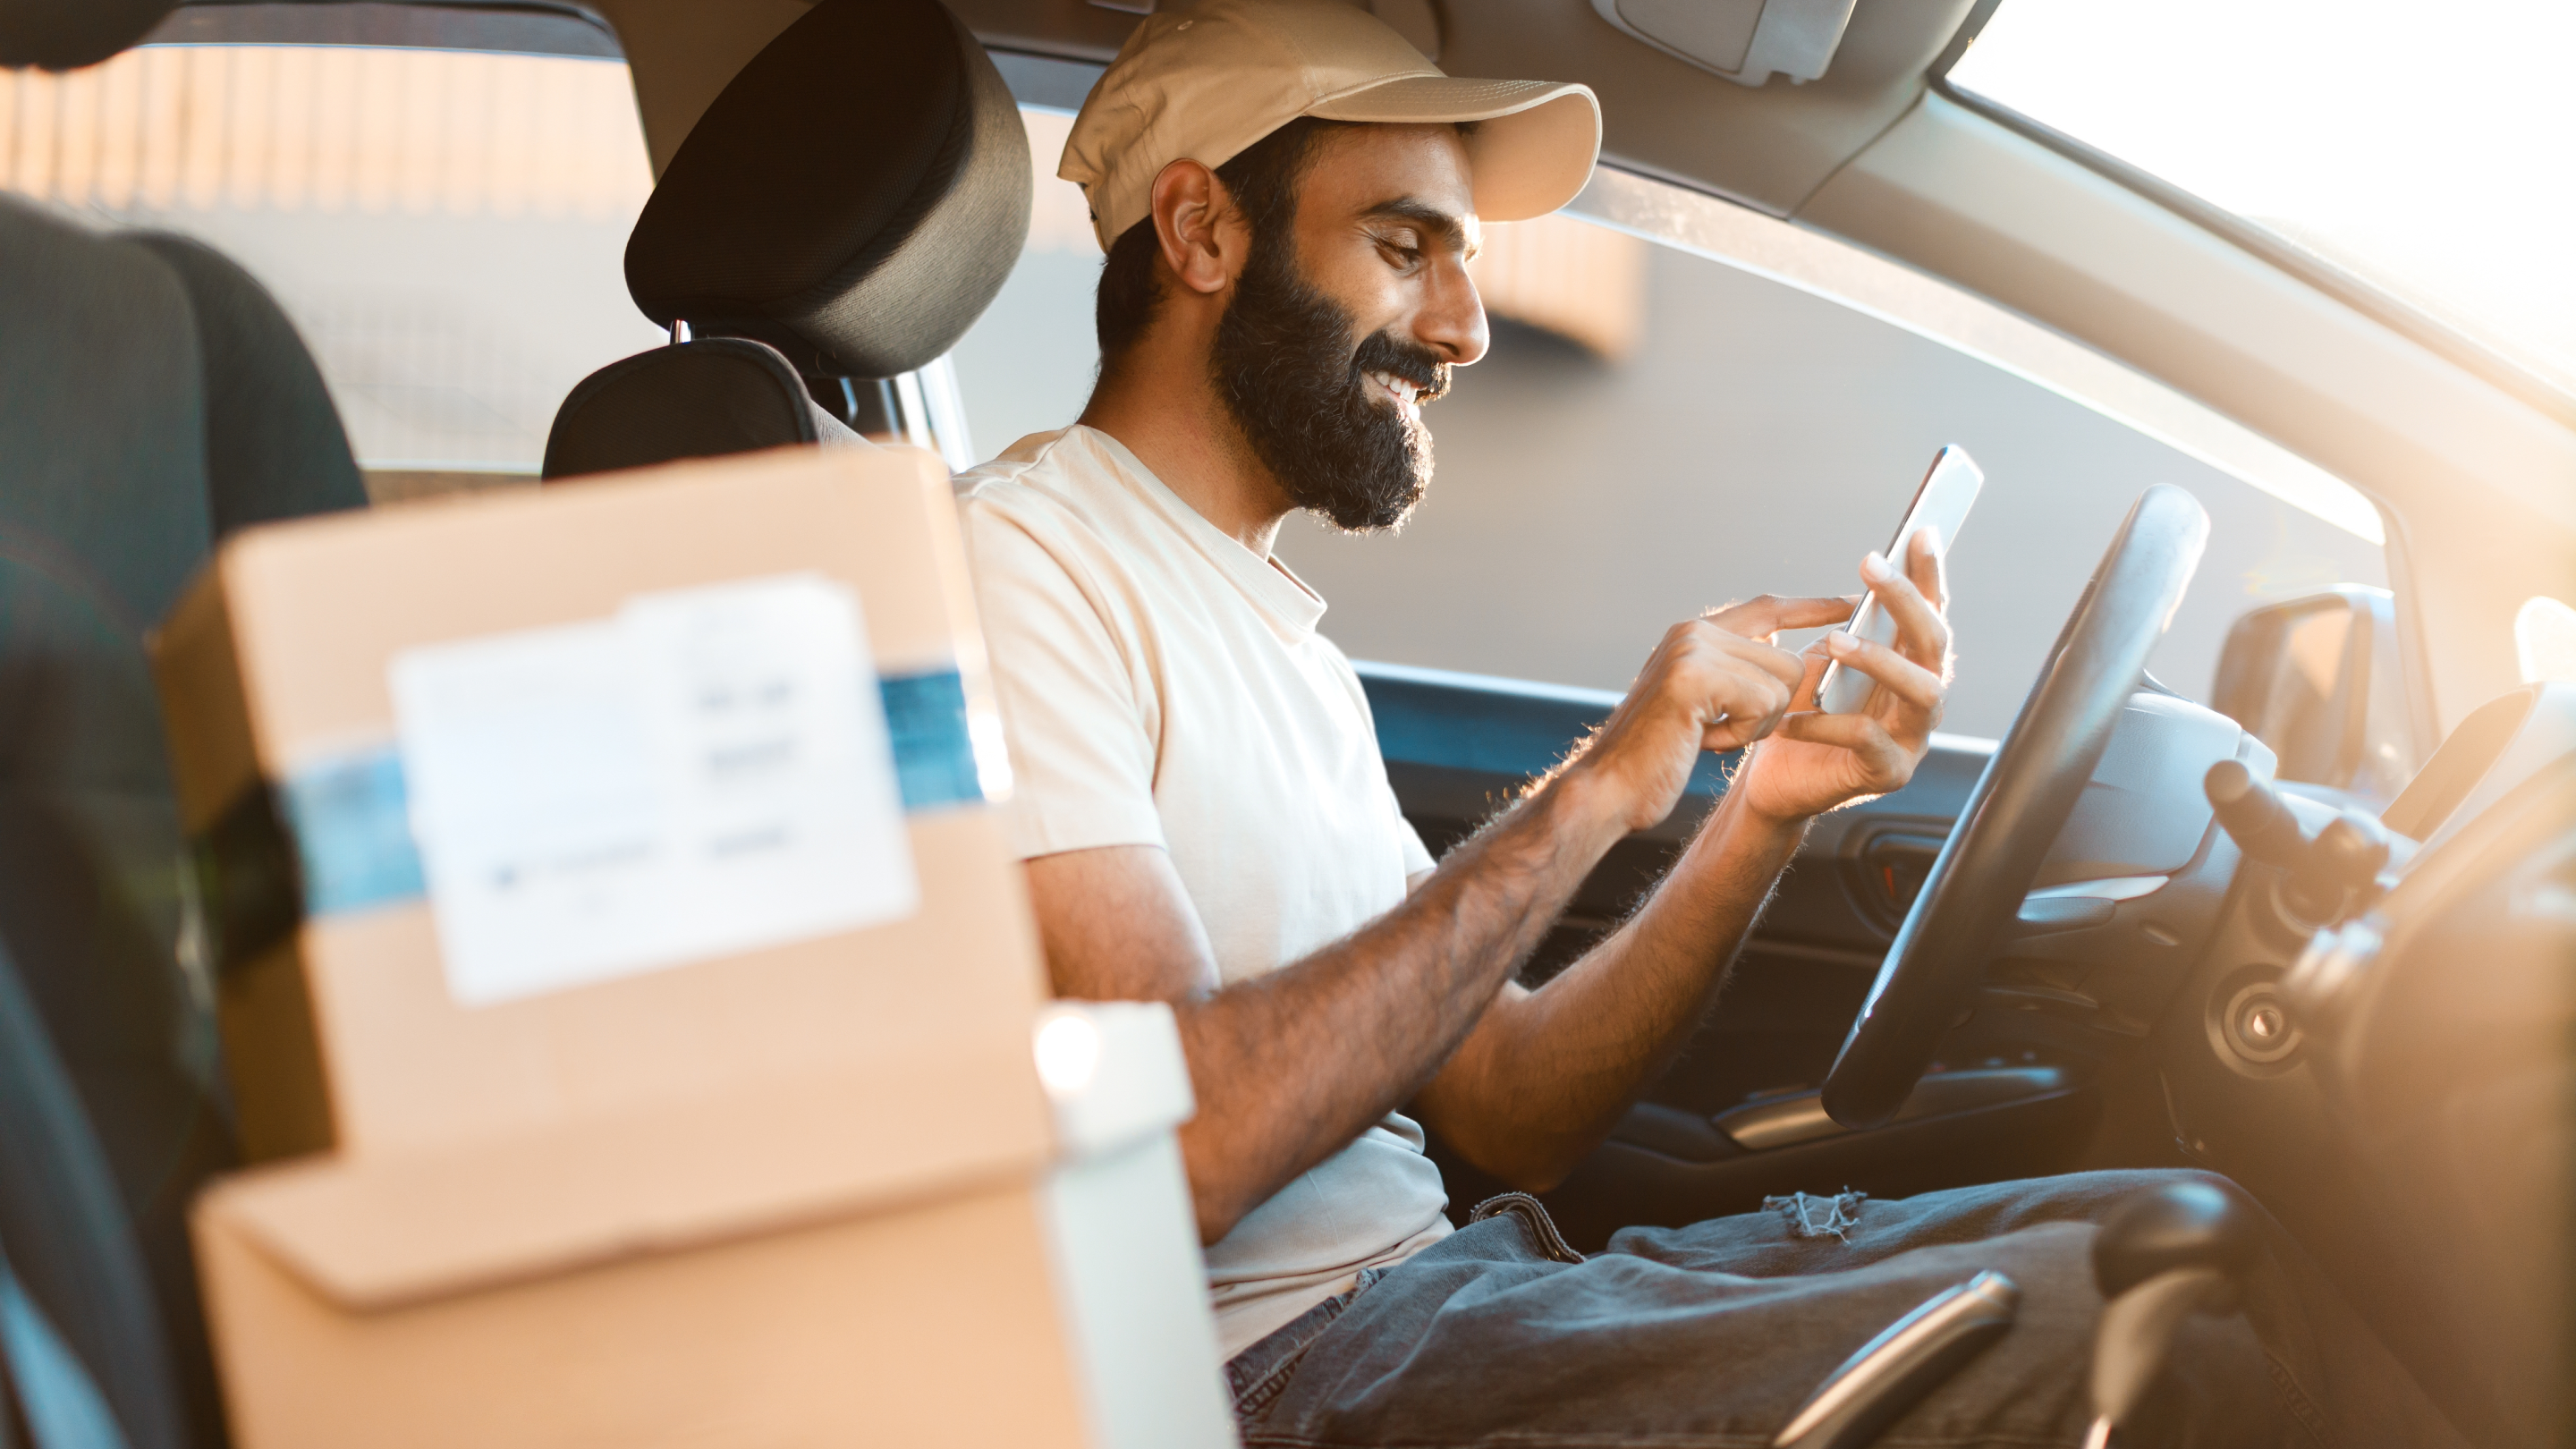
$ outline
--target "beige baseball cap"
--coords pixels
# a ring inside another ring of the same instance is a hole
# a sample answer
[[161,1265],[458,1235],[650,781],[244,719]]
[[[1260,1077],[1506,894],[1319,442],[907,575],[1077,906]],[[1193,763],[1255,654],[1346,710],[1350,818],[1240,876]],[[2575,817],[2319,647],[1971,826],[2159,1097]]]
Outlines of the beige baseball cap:
[[1578,194],[1592,171],[1601,140],[1598,103],[1590,88],[1576,83],[1449,78],[1383,22],[1347,0],[1208,0],[1152,14],[1138,26],[1087,98],[1071,130],[1057,174],[1083,187],[1103,249],[1149,213],[1152,181],[1172,160],[1189,159],[1217,168],[1286,123],[1301,117],[1376,123],[1482,122],[1466,140],[1478,216],[1489,221],[1517,220],[1553,212]]

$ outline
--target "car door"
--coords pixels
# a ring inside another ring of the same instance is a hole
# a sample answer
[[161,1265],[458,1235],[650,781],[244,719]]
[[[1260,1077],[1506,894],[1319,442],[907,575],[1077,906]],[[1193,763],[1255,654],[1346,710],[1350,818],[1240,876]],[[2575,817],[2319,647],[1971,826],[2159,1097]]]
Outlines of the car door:
[[[1899,1123],[1870,1134],[1836,1134],[1809,1097],[1845,1034],[1909,900],[2124,512],[2150,484],[2181,483],[2213,514],[2209,555],[2151,667],[2177,692],[2207,698],[2227,625],[2255,601],[2338,583],[2385,584],[2378,515],[2350,489],[2232,424],[1996,307],[1812,232],[1652,179],[1606,169],[1566,214],[1487,229],[1474,272],[1493,324],[1493,347],[1427,412],[1437,471],[1424,507],[1395,535],[1355,536],[1292,520],[1276,552],[1331,603],[1321,627],[1360,663],[1398,799],[1435,853],[1461,839],[1597,725],[1666,627],[1734,597],[1856,592],[1861,554],[1884,545],[1935,451],[1959,443],[1987,469],[1988,486],[1949,556],[1959,666],[1942,737],[1908,789],[1817,821],[1693,1044],[1549,1203],[1581,1244],[1629,1223],[1689,1221],[1793,1190],[1894,1192],[2061,1169],[2101,1153],[2170,1155],[2162,1122],[2121,1122],[2104,1138],[2103,1045],[2034,1010],[1972,1035]],[[1028,247],[1002,295],[951,356],[974,437],[987,449],[1078,415],[1097,366],[1089,305],[1099,263],[1079,192],[1050,175],[1088,71],[1071,63],[1007,56],[1040,176]],[[1717,796],[1732,761],[1710,758],[1674,819],[1615,848],[1523,978],[1535,985],[1615,926]],[[1435,1141],[1458,1214],[1499,1185]]]

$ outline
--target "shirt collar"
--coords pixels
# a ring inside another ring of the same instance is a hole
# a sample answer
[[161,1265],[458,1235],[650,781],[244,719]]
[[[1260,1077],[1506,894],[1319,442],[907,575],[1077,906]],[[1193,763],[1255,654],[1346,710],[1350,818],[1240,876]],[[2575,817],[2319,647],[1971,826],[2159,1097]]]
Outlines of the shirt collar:
[[1314,633],[1328,607],[1326,600],[1275,556],[1259,555],[1219,528],[1168,487],[1121,442],[1106,432],[1076,423],[1072,430],[1109,463],[1113,472],[1244,592],[1259,610],[1290,634],[1301,636]]

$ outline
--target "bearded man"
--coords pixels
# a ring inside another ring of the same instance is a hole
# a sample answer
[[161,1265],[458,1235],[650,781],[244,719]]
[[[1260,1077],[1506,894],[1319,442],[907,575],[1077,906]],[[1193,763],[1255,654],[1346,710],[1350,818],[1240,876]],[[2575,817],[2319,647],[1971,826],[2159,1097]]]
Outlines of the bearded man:
[[[2020,1325],[1905,1422],[1941,1442],[2067,1443],[2084,1428],[2084,1350],[2097,1309],[2085,1258],[2094,1213],[2153,1174],[2097,1174],[1861,1205],[1856,1224],[1808,1237],[1776,1213],[1624,1235],[1588,1262],[1566,1249],[1534,1199],[1456,1232],[1408,1104],[1479,1167],[1532,1191],[1558,1183],[1680,1048],[1814,814],[1906,783],[1941,712],[1950,658],[1937,546],[1860,567],[1902,628],[1893,649],[1834,636],[1802,656],[1775,646],[1776,631],[1843,621],[1851,599],[1763,597],[1672,626],[1607,724],[1554,773],[1435,867],[1390,792],[1360,682],[1319,626],[1326,604],[1272,554],[1282,520],[1303,508],[1348,531],[1393,528],[1419,503],[1433,467],[1421,411],[1488,348],[1487,320],[1466,269],[1483,221],[1543,215],[1580,190],[1598,147],[1596,102],[1583,86],[1448,79],[1366,12],[1335,0],[1220,0],[1144,20],[1075,121],[1061,173],[1084,186],[1107,257],[1099,288],[1100,379],[1078,424],[1024,440],[958,485],[1015,771],[1014,821],[1055,990],[1068,998],[1166,1000],[1176,1009],[1199,1108],[1180,1136],[1229,1374],[1247,1441],[1342,1444],[1764,1442],[1837,1362],[1925,1297],[1989,1267],[2020,1282]],[[2321,1389],[2290,1310],[2258,1286],[2247,1297],[2264,1346],[2238,1321],[2195,1326],[2139,1443],[2190,1424],[2209,1442],[2279,1443],[2292,1406]],[[1730,787],[1657,892],[1590,954],[1534,992],[1512,978],[1610,845],[1672,812],[1701,751],[1750,748]],[[1825,716],[1810,701],[1829,657],[1878,682],[1867,711]]]

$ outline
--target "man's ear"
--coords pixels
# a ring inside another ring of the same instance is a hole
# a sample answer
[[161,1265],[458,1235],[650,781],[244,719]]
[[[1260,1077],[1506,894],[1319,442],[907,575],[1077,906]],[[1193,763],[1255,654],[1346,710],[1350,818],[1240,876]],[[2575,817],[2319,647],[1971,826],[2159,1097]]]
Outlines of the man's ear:
[[1224,186],[1209,167],[1191,159],[1171,161],[1155,178],[1149,199],[1163,262],[1180,285],[1188,291],[1212,296],[1225,290],[1240,271],[1248,246],[1248,231]]

